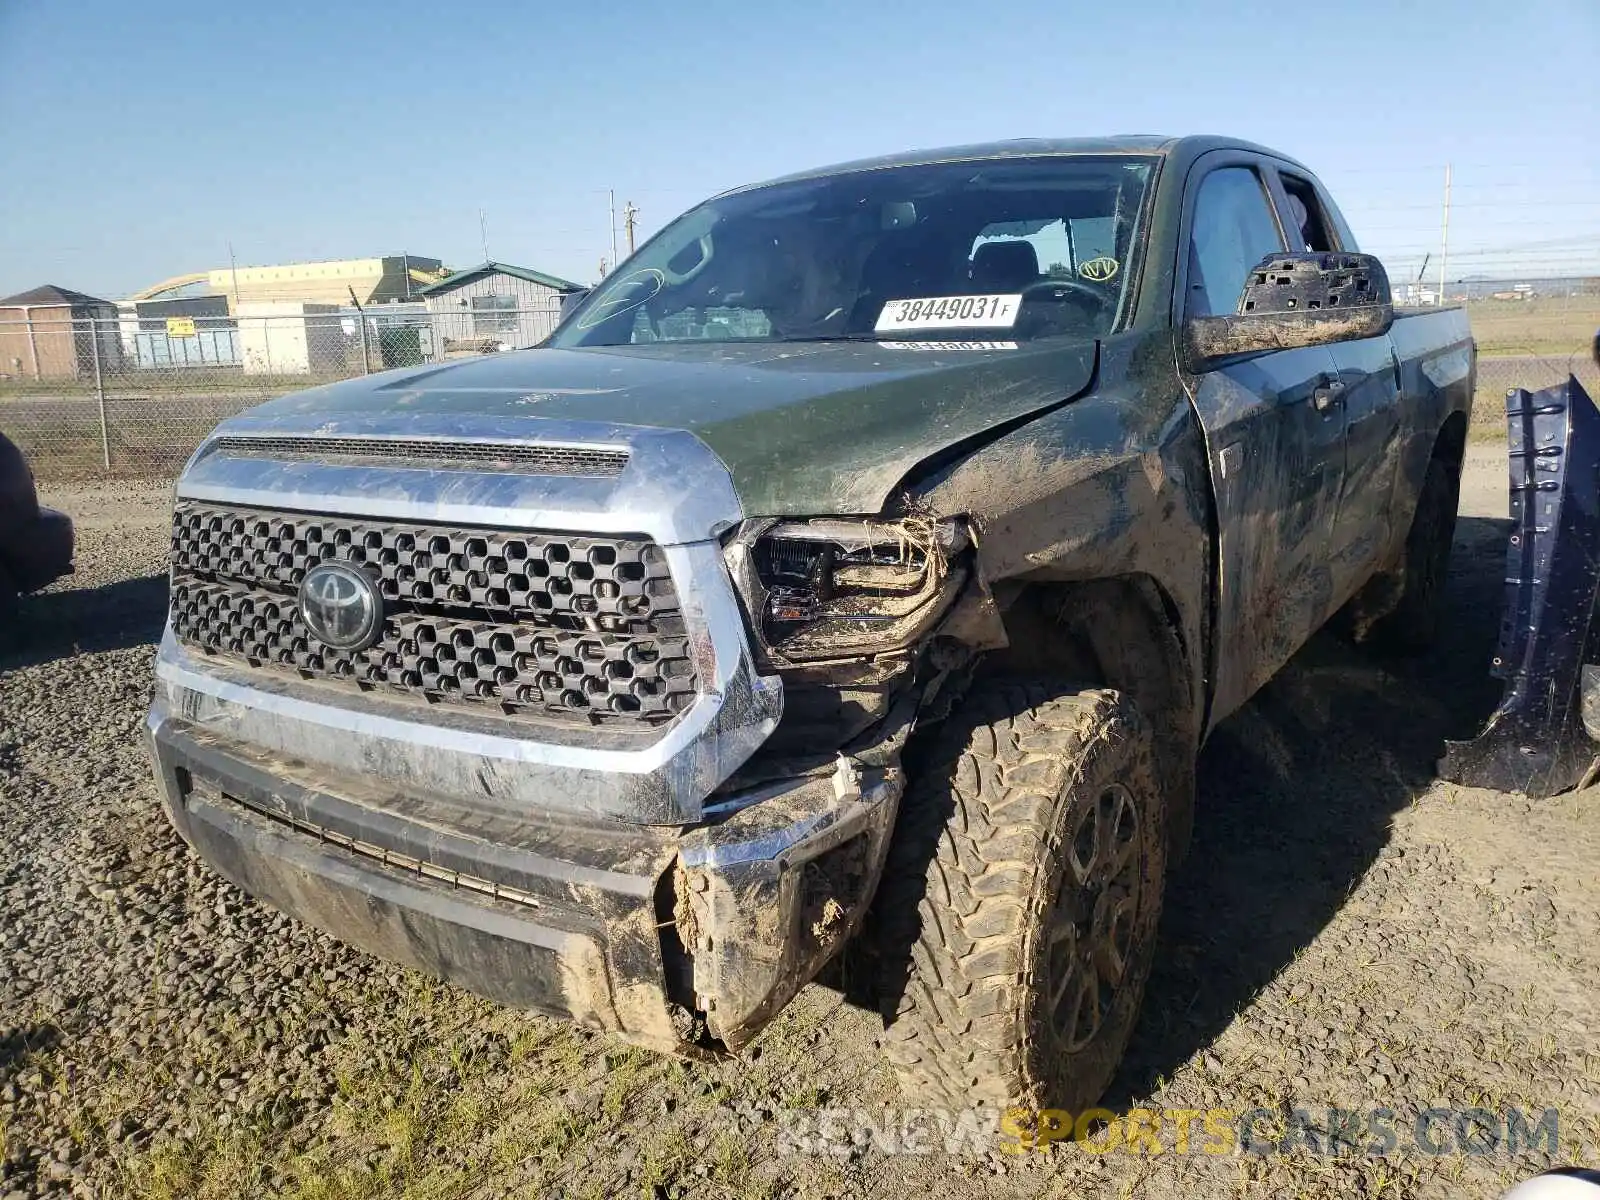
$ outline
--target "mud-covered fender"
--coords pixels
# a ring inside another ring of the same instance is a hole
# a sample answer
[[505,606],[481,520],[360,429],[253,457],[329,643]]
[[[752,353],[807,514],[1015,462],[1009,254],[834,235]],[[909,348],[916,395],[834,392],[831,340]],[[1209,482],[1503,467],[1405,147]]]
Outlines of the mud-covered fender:
[[1171,343],[1152,338],[1136,347],[1130,364],[1109,348],[1100,389],[1010,431],[918,484],[913,503],[944,516],[967,515],[973,532],[978,596],[985,597],[1012,582],[1070,583],[1147,576],[1160,591],[1191,669],[1187,682],[1196,714],[1203,708],[1209,645],[1208,603],[1212,545],[1208,467],[1200,431],[1172,367]]

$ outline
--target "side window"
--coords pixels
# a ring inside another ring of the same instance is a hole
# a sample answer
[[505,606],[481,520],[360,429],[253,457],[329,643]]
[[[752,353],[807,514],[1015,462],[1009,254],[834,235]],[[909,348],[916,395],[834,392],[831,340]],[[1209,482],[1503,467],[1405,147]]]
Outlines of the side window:
[[1189,250],[1187,312],[1189,316],[1227,315],[1235,311],[1249,271],[1263,258],[1285,248],[1260,177],[1249,167],[1221,167],[1204,178],[1196,198]]
[[1359,245],[1350,227],[1325,187],[1319,185],[1316,191],[1322,203],[1322,207],[1338,237],[1340,249],[1347,252],[1359,252]]
[[1295,242],[1294,249],[1315,252],[1331,251],[1338,248],[1332,228],[1316,190],[1308,180],[1280,172],[1280,178],[1288,204],[1289,211],[1284,215],[1291,239]]

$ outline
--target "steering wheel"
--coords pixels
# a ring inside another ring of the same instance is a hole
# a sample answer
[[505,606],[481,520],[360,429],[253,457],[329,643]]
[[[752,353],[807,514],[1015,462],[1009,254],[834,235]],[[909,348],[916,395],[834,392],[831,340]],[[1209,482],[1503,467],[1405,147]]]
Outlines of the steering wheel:
[[1026,286],[1021,293],[1024,304],[1030,299],[1059,299],[1063,297],[1053,295],[1046,298],[1046,292],[1057,292],[1063,289],[1073,292],[1092,301],[1099,307],[1103,307],[1110,303],[1112,298],[1109,292],[1099,287],[1069,279],[1048,279]]

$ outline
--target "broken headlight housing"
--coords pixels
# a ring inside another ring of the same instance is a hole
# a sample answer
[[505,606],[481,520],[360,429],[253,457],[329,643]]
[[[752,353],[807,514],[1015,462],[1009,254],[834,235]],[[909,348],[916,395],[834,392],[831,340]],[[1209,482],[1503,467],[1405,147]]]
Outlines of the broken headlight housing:
[[800,661],[874,654],[903,648],[923,633],[946,611],[965,578],[964,555],[970,540],[963,522],[914,517],[891,520],[826,519],[746,522],[729,543],[726,556],[758,638],[773,658]]

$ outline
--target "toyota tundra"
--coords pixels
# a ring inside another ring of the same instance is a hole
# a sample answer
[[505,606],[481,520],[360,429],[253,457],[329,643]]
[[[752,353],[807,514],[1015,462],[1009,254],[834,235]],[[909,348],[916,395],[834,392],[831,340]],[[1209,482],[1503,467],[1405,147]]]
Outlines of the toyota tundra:
[[874,972],[888,1056],[916,1094],[937,1102],[1083,1106],[1100,1095],[1127,1044],[1151,963],[1165,875],[1194,823],[1197,748],[1333,615],[1403,648],[1426,640],[1452,537],[1476,352],[1459,309],[1396,314],[1381,263],[1361,251],[1332,197],[1307,167],[1265,148],[1218,137],[1121,137],[960,147],[818,169],[716,196],[669,224],[578,303],[540,347],[392,371],[284,396],[223,424],[195,451],[175,489],[170,608],[147,727],[167,811],[196,853],[248,892],[352,943],[491,997],[685,1056],[735,1054],[843,948]]

